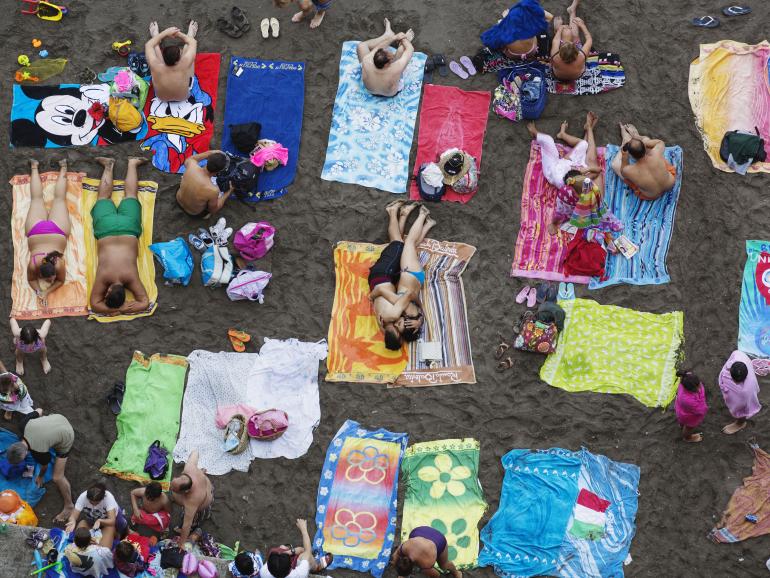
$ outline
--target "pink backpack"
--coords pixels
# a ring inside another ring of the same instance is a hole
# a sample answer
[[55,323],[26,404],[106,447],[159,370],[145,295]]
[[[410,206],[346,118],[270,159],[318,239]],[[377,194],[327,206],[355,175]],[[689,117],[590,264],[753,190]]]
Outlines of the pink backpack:
[[248,261],[253,261],[262,257],[272,248],[274,241],[275,228],[270,223],[266,222],[250,223],[244,225],[241,229],[236,232],[233,243],[235,247],[243,258]]
[[249,436],[255,439],[263,441],[270,441],[276,439],[282,435],[288,427],[288,415],[284,411],[276,409],[270,409],[253,414],[249,419],[247,427]]

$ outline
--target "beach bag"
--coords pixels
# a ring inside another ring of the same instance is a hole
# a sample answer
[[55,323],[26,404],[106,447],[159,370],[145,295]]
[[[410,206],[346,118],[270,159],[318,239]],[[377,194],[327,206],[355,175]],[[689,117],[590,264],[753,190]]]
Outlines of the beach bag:
[[261,130],[261,124],[254,122],[240,124],[230,125],[230,137],[233,144],[238,151],[245,155],[249,155],[256,145],[260,138]]
[[224,284],[228,284],[232,278],[233,272],[233,262],[227,247],[220,246],[215,244],[208,247],[204,252],[201,258],[201,279],[204,286],[211,287],[218,287]]
[[514,332],[519,333],[514,340],[513,347],[518,350],[546,354],[553,353],[556,349],[556,345],[558,337],[558,331],[555,323],[545,323],[538,321],[536,312],[530,311],[526,311],[522,316],[518,324],[514,327]]
[[247,269],[243,269],[238,274],[229,284],[226,291],[229,298],[233,301],[243,300],[258,301],[261,305],[264,301],[263,293],[273,275],[263,271],[254,271]]
[[494,91],[492,103],[492,110],[496,115],[514,122],[521,120],[521,108],[520,97],[518,87],[505,77],[499,86]]
[[[234,414],[229,422],[237,422],[238,429],[236,435],[238,439],[238,443],[235,447],[225,450],[229,453],[236,455],[242,453],[248,447],[249,439],[246,423],[246,417],[240,414]],[[229,433],[230,423],[226,429],[225,427],[225,440],[226,440],[230,432]]]
[[142,116],[138,109],[131,104],[127,99],[110,96],[109,101],[109,106],[108,115],[110,120],[118,131],[125,132],[129,132],[138,128],[143,124]]
[[288,427],[288,416],[286,412],[278,409],[270,409],[253,414],[249,419],[247,425],[249,437],[262,441],[271,441],[276,439],[282,435]]
[[161,568],[165,569],[170,568],[181,569],[183,565],[185,554],[186,552],[175,546],[173,547],[166,548],[161,551],[160,564]]
[[519,66],[513,69],[505,76],[501,80],[501,82],[506,79],[512,84],[519,86],[519,97],[521,109],[521,118],[528,120],[535,120],[540,117],[546,105],[548,92],[544,73],[538,66]]
[[457,194],[469,194],[475,192],[478,188],[478,167],[476,159],[474,157],[470,157],[470,167],[468,171],[464,176],[454,183],[451,187]]
[[110,85],[110,96],[127,100],[139,111],[143,110],[149,91],[149,83],[140,76],[136,74],[129,68],[125,67],[117,70]]
[[256,223],[250,222],[241,227],[236,233],[233,242],[235,249],[237,249],[241,257],[247,261],[253,261],[261,258],[274,246],[274,240],[275,228],[268,222],[262,221]]
[[162,480],[166,475],[169,467],[168,458],[168,451],[162,447],[159,440],[156,440],[149,448],[144,468],[144,472],[148,474],[152,480]]
[[724,162],[728,162],[731,155],[736,165],[743,165],[747,163],[762,162],[766,160],[765,142],[760,136],[759,130],[756,126],[754,133],[740,130],[728,131],[724,136],[720,145],[720,157]]
[[167,285],[180,284],[186,286],[189,284],[194,268],[194,262],[192,254],[185,240],[181,237],[178,237],[171,241],[151,244],[149,248],[158,261],[160,262],[164,270],[163,275]]

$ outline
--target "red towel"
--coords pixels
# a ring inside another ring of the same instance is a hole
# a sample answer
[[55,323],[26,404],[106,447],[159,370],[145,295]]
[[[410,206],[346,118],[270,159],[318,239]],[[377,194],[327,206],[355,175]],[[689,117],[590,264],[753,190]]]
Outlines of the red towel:
[[[415,178],[422,163],[437,161],[439,155],[448,149],[456,147],[472,155],[477,160],[480,176],[483,170],[481,164],[483,142],[491,99],[490,91],[464,91],[456,87],[425,84],[419,119],[418,147],[413,174]],[[448,188],[442,200],[467,203],[476,193],[461,195]],[[420,199],[417,183],[413,180],[410,186],[410,198],[415,201]]]
[[587,241],[583,236],[581,231],[579,231],[568,245],[563,268],[565,275],[582,275],[592,277],[600,277],[604,275],[606,259],[606,251],[598,243]]

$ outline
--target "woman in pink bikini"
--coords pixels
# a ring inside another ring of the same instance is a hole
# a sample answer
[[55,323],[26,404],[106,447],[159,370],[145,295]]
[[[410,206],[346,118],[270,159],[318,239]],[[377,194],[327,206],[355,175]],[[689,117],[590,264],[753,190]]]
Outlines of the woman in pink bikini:
[[26,221],[25,228],[30,256],[27,272],[28,281],[40,300],[45,306],[48,295],[64,284],[66,272],[64,254],[71,226],[66,199],[66,190],[67,160],[59,160],[60,170],[50,211],[46,209],[43,194],[43,188],[38,169],[38,160],[31,160],[31,177],[30,181],[31,199]]

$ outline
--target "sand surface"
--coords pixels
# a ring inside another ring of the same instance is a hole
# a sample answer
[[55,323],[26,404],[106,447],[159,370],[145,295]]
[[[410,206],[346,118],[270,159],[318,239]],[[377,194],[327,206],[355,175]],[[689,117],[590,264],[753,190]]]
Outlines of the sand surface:
[[[735,545],[713,545],[705,537],[742,478],[751,472],[750,437],[769,447],[764,410],[743,433],[727,438],[719,430],[730,419],[716,386],[717,373],[735,345],[745,238],[770,239],[768,176],[742,177],[713,170],[703,150],[687,97],[688,64],[698,53],[698,44],[728,38],[755,44],[766,38],[770,5],[754,1],[752,16],[728,19],[715,31],[690,27],[689,18],[718,11],[720,2],[653,2],[638,0],[588,0],[582,13],[600,50],[619,52],[629,77],[624,89],[595,97],[551,97],[540,125],[554,134],[563,118],[579,128],[589,107],[599,114],[598,143],[619,142],[617,122],[634,122],[640,130],[684,147],[684,180],[668,262],[672,283],[660,286],[614,287],[589,294],[598,301],[654,312],[684,310],[687,360],[707,383],[712,409],[705,423],[705,442],[694,446],[680,442],[673,412],[648,409],[629,396],[565,393],[538,380],[541,357],[519,355],[514,370],[497,375],[493,355],[498,330],[507,333],[521,309],[513,300],[522,283],[508,277],[518,226],[521,186],[530,143],[525,128],[491,116],[486,137],[480,191],[468,205],[445,203],[432,209],[439,223],[434,237],[471,243],[479,249],[465,275],[477,384],[409,390],[373,385],[321,383],[322,420],[312,447],[301,460],[255,460],[249,473],[233,473],[215,480],[217,499],[209,529],[221,541],[259,547],[298,539],[292,521],[298,516],[313,518],[318,477],[328,442],[346,418],[370,427],[409,432],[411,442],[471,435],[481,440],[481,479],[492,514],[497,508],[503,472],[498,459],[512,448],[582,447],[641,467],[640,502],[628,576],[765,576],[770,537]],[[72,59],[58,82],[75,82],[84,66],[99,70],[121,63],[110,51],[110,42],[128,37],[144,43],[148,21],[159,16],[161,28],[196,18],[201,23],[200,50],[223,53],[214,145],[218,144],[224,105],[226,63],[231,55],[307,61],[303,143],[296,182],[284,199],[259,205],[253,216],[234,203],[222,212],[234,226],[258,216],[279,228],[276,245],[264,265],[274,274],[263,305],[230,302],[223,291],[202,288],[197,272],[190,288],[160,288],[159,309],[152,318],[105,326],[80,318],[55,320],[49,341],[53,373],[44,377],[37,362],[30,362],[26,381],[37,404],[68,416],[78,437],[67,471],[77,496],[95,476],[115,437],[115,420],[103,400],[112,382],[123,378],[133,350],[187,355],[193,349],[227,350],[226,328],[237,325],[254,335],[315,341],[326,337],[334,289],[332,247],[338,240],[385,241],[383,205],[392,198],[388,193],[320,180],[337,84],[341,42],[380,35],[383,16],[391,17],[395,29],[415,28],[417,49],[456,58],[477,51],[479,33],[494,21],[507,2],[484,0],[338,0],[318,31],[289,22],[292,10],[279,11],[267,0],[241,2],[254,24],[249,35],[234,41],[215,31],[214,21],[226,11],[221,2],[133,2],[72,0],[70,17],[57,25],[19,14],[17,2],[5,1],[0,31],[5,49],[0,107],[3,134],[7,134],[15,56],[31,52],[30,39],[40,37],[53,55]],[[90,159],[104,153],[118,157],[117,175],[123,175],[126,156],[137,152],[135,143],[106,149],[8,150],[0,161],[3,182],[26,170],[30,153],[48,164],[66,154],[73,169],[97,176],[100,169]],[[154,240],[168,240],[201,224],[183,215],[173,200],[179,178],[145,167],[140,176],[159,182]],[[11,238],[7,231],[0,237],[1,311],[10,310]],[[49,523],[62,504],[53,484],[37,509],[42,523]],[[282,37],[263,42],[257,27],[262,16],[280,17]],[[496,83],[490,75],[466,81],[436,76],[435,82],[491,91]],[[124,507],[132,484],[109,479]],[[11,194],[7,184],[0,208],[5,224],[10,220]],[[13,361],[4,330],[0,342],[4,363]],[[549,1],[545,8],[557,12],[561,6]],[[489,568],[470,574],[492,576]]]

